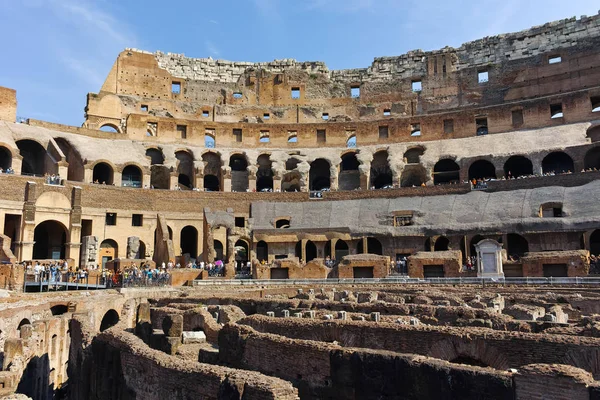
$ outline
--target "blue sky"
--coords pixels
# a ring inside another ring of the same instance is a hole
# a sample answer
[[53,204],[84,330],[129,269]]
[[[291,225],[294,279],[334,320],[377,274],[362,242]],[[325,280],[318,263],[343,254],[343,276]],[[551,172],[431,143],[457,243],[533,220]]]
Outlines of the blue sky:
[[490,35],[520,30],[554,20],[575,16],[596,14],[600,6],[597,0],[445,0],[191,0],[187,1],[127,0],[0,0],[0,35],[3,39],[0,84],[17,90],[20,116],[80,126],[83,120],[87,92],[98,92],[118,53],[126,47],[181,53],[194,57],[209,57],[245,61],[267,61],[283,58],[293,58],[303,61],[325,61],[330,69],[356,68],[369,66],[374,57],[399,55],[413,49],[433,50],[448,45],[458,47],[461,43]]

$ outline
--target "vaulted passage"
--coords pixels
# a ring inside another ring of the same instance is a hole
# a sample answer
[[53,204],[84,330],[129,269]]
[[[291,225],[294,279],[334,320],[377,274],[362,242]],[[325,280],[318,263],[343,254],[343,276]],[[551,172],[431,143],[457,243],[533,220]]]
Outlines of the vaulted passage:
[[596,256],[600,256],[600,229],[598,229],[593,232],[590,236],[590,253]]
[[407,165],[402,172],[400,182],[401,187],[416,187],[421,186],[427,182],[427,172],[425,168],[421,165]]
[[55,138],[55,141],[61,150],[64,154],[68,165],[67,179],[73,181],[84,181],[84,164],[81,156],[74,146],[72,146],[70,142],[63,138]]
[[507,178],[519,178],[517,177],[532,175],[533,173],[533,166],[530,160],[523,156],[511,156],[506,162],[504,166],[505,176]]
[[110,165],[101,162],[95,165],[93,169],[93,183],[112,185],[113,184],[114,174],[112,167]]
[[204,164],[204,190],[209,191],[220,191],[221,189],[220,185],[221,179],[221,160],[220,156],[212,152],[208,152],[202,155],[202,159]]
[[33,259],[65,259],[65,246],[67,239],[67,228],[61,223],[50,219],[49,221],[45,221],[36,226],[34,232],[34,236]]
[[529,251],[529,245],[527,240],[522,236],[518,234],[511,233],[507,235],[507,250],[508,256],[513,256],[516,258],[522,257],[526,253]]
[[194,260],[197,256],[198,238],[198,232],[196,228],[192,226],[186,226],[181,230],[180,239],[180,246],[182,255],[189,254],[190,258]]
[[189,152],[185,151],[176,151],[176,157],[178,161],[177,171],[178,175],[178,184],[181,189],[189,190],[193,188],[195,179],[194,166],[194,157]]
[[317,191],[330,188],[330,164],[324,159],[317,159],[311,163],[310,167],[309,176],[309,183],[311,191]]
[[350,152],[342,155],[342,161],[340,165],[340,171],[338,176],[338,180],[339,190],[355,190],[360,188],[360,180],[359,163],[355,152]]
[[100,332],[102,332],[112,327],[117,324],[120,320],[119,315],[114,309],[109,309],[105,314],[101,322],[100,328]]
[[1,167],[3,171],[5,171],[12,166],[12,155],[11,153],[6,147],[0,146],[0,169]]
[[122,186],[125,187],[142,188],[142,174],[140,169],[136,166],[132,165],[128,165],[123,169],[122,178]]
[[247,172],[248,163],[244,155],[239,154],[235,154],[230,157],[230,161],[229,165],[231,168],[231,183],[232,191],[241,192],[247,191],[248,187],[248,170]]
[[593,169],[600,170],[600,147],[596,147],[594,148],[589,150],[586,154],[584,160],[584,165],[585,169]]
[[564,152],[554,152],[549,154],[543,159],[542,164],[542,171],[544,174],[551,173],[559,174],[562,173],[573,172],[574,168],[574,164],[572,158]]
[[264,154],[259,156],[257,160],[258,168],[256,176],[257,176],[256,187],[257,191],[273,191],[273,178],[272,163],[268,154]]
[[435,185],[443,184],[458,183],[460,178],[459,179],[460,168],[458,164],[453,160],[449,159],[443,159],[438,161],[434,167],[433,176]]
[[392,172],[388,160],[388,151],[380,151],[375,153],[371,164],[370,177],[370,184],[371,188],[378,189],[386,188],[391,187],[393,180]]
[[359,240],[357,246],[357,254],[361,254],[365,253],[372,254],[383,255],[383,250],[381,242],[377,239],[370,236],[367,240],[367,251],[363,251],[365,250],[363,246],[363,240]]
[[469,168],[469,180],[490,179],[496,179],[496,170],[494,165],[490,161],[486,160],[478,160],[473,162]]
[[22,164],[22,175],[30,175],[43,176],[47,171],[45,164],[46,160],[46,151],[38,142],[31,140],[18,140],[16,143],[22,157],[23,157]]

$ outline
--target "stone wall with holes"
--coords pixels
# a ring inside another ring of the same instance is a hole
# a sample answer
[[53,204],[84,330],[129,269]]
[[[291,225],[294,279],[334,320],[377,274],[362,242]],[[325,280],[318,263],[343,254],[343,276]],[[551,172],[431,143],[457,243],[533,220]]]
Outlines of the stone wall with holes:
[[0,87],[0,120],[3,120],[12,122],[16,122],[17,106],[16,90],[4,87]]

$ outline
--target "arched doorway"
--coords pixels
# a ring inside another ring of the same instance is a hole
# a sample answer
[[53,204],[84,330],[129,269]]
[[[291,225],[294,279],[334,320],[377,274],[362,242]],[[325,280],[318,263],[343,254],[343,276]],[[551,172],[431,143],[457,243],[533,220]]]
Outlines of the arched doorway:
[[223,260],[224,258],[224,249],[223,244],[222,242],[218,240],[214,240],[213,242],[213,246],[215,251],[215,260]]
[[449,239],[443,236],[440,236],[435,242],[434,247],[434,251],[445,251],[449,250]]
[[600,256],[600,229],[598,229],[593,232],[590,236],[590,252],[591,254],[596,256]]
[[100,184],[112,185],[113,183],[114,173],[112,167],[106,163],[100,162],[94,166],[93,171],[93,182]]
[[49,220],[41,223],[36,226],[34,232],[34,236],[33,259],[65,259],[65,246],[67,239],[68,230],[62,223],[53,220]]
[[339,262],[340,261],[341,261],[343,257],[349,255],[349,247],[347,243],[345,241],[341,240],[337,240],[336,244],[335,245],[335,260]]
[[112,260],[118,258],[118,245],[116,241],[111,239],[106,239],[101,242],[99,252],[99,257],[102,262],[102,267],[104,268],[107,262]]
[[157,189],[170,189],[170,171],[168,167],[164,166],[165,155],[161,149],[151,148],[146,150],[146,157],[150,158],[151,164],[151,176],[150,183],[152,188]]
[[193,226],[186,226],[181,230],[180,237],[180,246],[182,255],[189,254],[191,259],[196,259],[197,255],[198,239],[198,233],[197,229]]
[[142,187],[142,174],[140,169],[136,166],[132,165],[128,165],[123,169],[122,176],[122,187],[131,187],[138,188]]
[[374,153],[373,159],[371,163],[370,176],[370,184],[371,188],[378,189],[387,188],[392,186],[393,180],[393,176],[388,160],[388,152],[384,150]]
[[355,190],[360,188],[360,181],[359,162],[356,156],[356,152],[349,152],[341,156],[340,171],[338,175],[338,180],[339,190]]
[[552,152],[545,157],[542,162],[542,172],[545,174],[551,173],[558,174],[570,172],[574,172],[574,164],[572,158],[564,152]]
[[515,178],[531,175],[533,174],[533,166],[530,160],[523,156],[511,156],[506,162],[504,166],[505,177],[508,178],[510,177]]
[[[367,240],[367,250],[368,254],[370,254],[383,255],[383,251],[381,242],[377,239],[372,237],[368,237]],[[363,240],[359,240],[358,244],[357,245],[357,253],[360,254],[366,253],[364,251],[363,244]]]
[[328,161],[324,159],[317,159],[310,164],[309,177],[309,186],[311,191],[319,191],[330,188],[330,165]]
[[419,164],[420,162],[420,158],[424,153],[424,149],[421,147],[417,147],[409,149],[405,152],[403,157],[406,164]]
[[421,186],[426,183],[427,179],[427,174],[426,170],[423,166],[419,165],[410,165],[405,167],[401,175],[400,182],[401,187],[416,187]]
[[116,310],[112,309],[109,309],[105,314],[102,319],[100,326],[100,332],[102,332],[114,326],[118,323],[120,319],[119,315]]
[[76,149],[70,142],[63,138],[59,137],[54,139],[55,141],[65,156],[65,158],[68,163],[68,168],[67,175],[66,179],[73,181],[84,181],[84,163],[82,158],[80,154]]
[[46,149],[36,141],[24,139],[16,141],[17,146],[22,157],[22,175],[28,175],[43,176],[46,171],[45,165],[46,159]]
[[231,169],[231,185],[232,191],[239,192],[243,192],[247,191],[248,187],[248,163],[245,156],[241,154],[235,154],[230,157],[229,165]]
[[496,170],[494,165],[490,161],[486,160],[478,160],[473,162],[469,168],[469,180],[490,179],[496,179]]
[[317,249],[315,243],[314,244],[311,240],[307,241],[305,246],[306,258],[305,262],[309,262],[317,258]]
[[146,246],[144,242],[140,240],[139,243],[139,248],[137,258],[140,259],[145,259],[146,257]]
[[165,157],[163,152],[161,149],[153,148],[148,148],[146,151],[146,157],[150,158],[151,164],[152,165],[163,165],[164,163]]
[[249,260],[249,244],[244,240],[239,239],[235,244],[235,251],[236,271],[240,271],[245,268],[246,265]]
[[204,164],[204,191],[220,191],[221,171],[221,159],[219,155],[213,152],[207,152],[202,155],[202,159]]
[[263,241],[259,241],[257,244],[256,249],[257,258],[259,262],[265,261],[266,263],[268,260],[268,245],[267,243]]
[[186,189],[191,190],[194,186],[194,176],[195,178],[194,169],[194,156],[187,151],[179,151],[175,153],[178,163],[177,169],[178,177],[178,184],[181,189]]
[[12,154],[6,147],[0,146],[0,168],[4,171],[8,170],[7,169],[12,167]]
[[507,254],[509,257],[512,256],[518,259],[523,256],[529,251],[529,247],[528,242],[524,237],[518,234],[512,233],[507,234]]
[[105,124],[101,126],[99,130],[103,131],[104,132],[115,133],[119,133],[118,127],[112,124]]
[[256,187],[257,191],[273,191],[273,178],[272,163],[268,154],[261,154],[257,160],[258,168],[256,176],[257,176]]
[[586,154],[584,160],[584,165],[585,169],[600,170],[600,146],[590,149]]
[[17,330],[20,330],[23,326],[32,324],[31,323],[30,320],[26,318],[23,318],[19,323],[17,327]]
[[460,168],[458,164],[453,160],[449,159],[442,159],[435,164],[433,174],[434,181],[434,185],[457,183],[460,181]]

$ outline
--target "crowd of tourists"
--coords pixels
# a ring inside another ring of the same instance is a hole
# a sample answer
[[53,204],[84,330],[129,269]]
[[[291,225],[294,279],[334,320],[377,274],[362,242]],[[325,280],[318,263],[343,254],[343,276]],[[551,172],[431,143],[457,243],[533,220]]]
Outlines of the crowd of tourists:
[[62,282],[87,283],[88,281],[89,272],[87,268],[74,268],[69,266],[68,261],[64,260],[56,260],[48,263],[40,264],[39,261],[24,263],[26,275],[28,276],[28,280],[32,280],[35,282],[47,282],[51,284]]
[[46,184],[51,185],[61,185],[62,181],[61,177],[59,175],[51,174],[45,174],[44,176],[45,182]]

